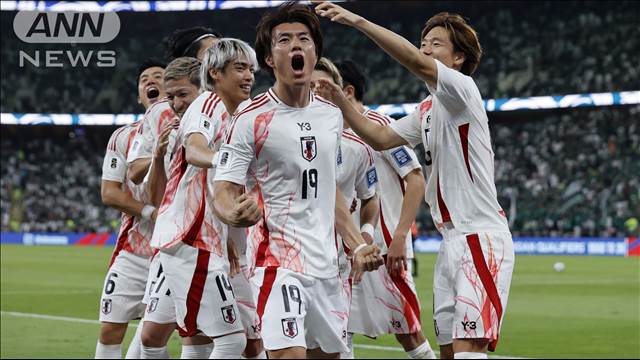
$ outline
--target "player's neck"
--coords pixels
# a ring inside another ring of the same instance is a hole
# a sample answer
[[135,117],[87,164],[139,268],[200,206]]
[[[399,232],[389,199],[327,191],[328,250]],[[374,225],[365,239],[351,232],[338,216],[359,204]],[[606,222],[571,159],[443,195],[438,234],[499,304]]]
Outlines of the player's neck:
[[277,80],[272,89],[276,95],[282,102],[288,106],[296,108],[302,108],[306,107],[309,103],[310,83],[306,83],[300,86],[296,86],[288,85],[278,81]]
[[354,98],[350,100],[350,101],[355,108],[360,114],[364,114],[365,110],[366,110],[362,102],[357,100]]
[[223,103],[228,114],[233,115],[241,102],[235,101],[228,96],[223,92],[216,92],[216,96],[217,94],[221,99]]

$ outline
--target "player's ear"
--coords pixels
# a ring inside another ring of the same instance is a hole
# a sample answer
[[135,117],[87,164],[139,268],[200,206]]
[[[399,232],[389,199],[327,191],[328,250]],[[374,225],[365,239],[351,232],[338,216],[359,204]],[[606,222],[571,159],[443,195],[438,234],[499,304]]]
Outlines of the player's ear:
[[221,72],[216,69],[212,68],[208,70],[209,77],[210,76],[214,83],[217,81],[219,81],[221,76]]
[[267,55],[265,58],[265,62],[269,67],[274,68],[273,56],[271,55]]
[[344,93],[346,98],[350,100],[350,99],[354,97],[355,93],[355,89],[353,85],[346,85],[343,89],[343,93]]
[[464,53],[462,52],[454,52],[453,57],[453,62],[454,68],[458,69],[462,69],[462,67],[465,61],[466,61],[466,57]]

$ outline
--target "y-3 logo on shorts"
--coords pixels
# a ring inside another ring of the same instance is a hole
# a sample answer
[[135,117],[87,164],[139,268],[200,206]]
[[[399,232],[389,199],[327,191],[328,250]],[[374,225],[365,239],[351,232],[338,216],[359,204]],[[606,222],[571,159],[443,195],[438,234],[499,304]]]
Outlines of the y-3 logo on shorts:
[[284,335],[290,338],[294,338],[298,334],[298,330],[296,318],[284,318],[286,319],[282,319],[282,327]]
[[397,320],[391,320],[390,323],[391,321],[391,326],[395,329],[400,329],[401,327],[401,322]]
[[461,322],[462,324],[465,332],[466,330],[467,332],[467,327],[471,330],[475,330],[476,328],[476,322],[474,321],[467,322],[463,321]]

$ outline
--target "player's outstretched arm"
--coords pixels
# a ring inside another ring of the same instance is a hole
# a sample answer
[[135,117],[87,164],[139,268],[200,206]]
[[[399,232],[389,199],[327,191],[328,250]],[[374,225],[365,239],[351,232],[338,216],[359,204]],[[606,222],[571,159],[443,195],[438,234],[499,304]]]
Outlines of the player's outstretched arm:
[[332,82],[322,79],[317,79],[314,92],[320,96],[330,101],[340,108],[345,120],[364,141],[376,151],[380,151],[408,144],[405,140],[394,132],[391,128],[382,126],[374,122],[369,120],[363,115],[347,100],[339,86]]
[[350,249],[353,259],[353,263],[351,276],[355,283],[359,283],[363,272],[376,270],[383,262],[379,248],[375,245],[369,245],[365,243],[352,219],[349,210],[344,202],[344,198],[339,189],[336,189],[336,208],[335,212],[336,222],[336,227],[337,231]]
[[[363,199],[362,201],[360,213],[360,223],[364,225],[369,223],[374,230],[379,218],[379,199],[377,195],[375,195],[368,199]],[[363,238],[367,244],[373,244],[373,236],[365,232],[360,232]],[[361,226],[361,231],[363,228]]]
[[236,227],[248,227],[253,225],[259,221],[262,216],[261,210],[258,204],[250,194],[244,193],[244,186],[227,181],[215,181],[214,186],[214,211],[220,220],[229,225]]
[[407,271],[406,237],[416,217],[419,208],[422,202],[425,186],[425,181],[420,169],[415,169],[403,177],[407,184],[405,195],[403,199],[399,222],[394,233],[388,253],[386,266],[388,271],[391,276],[400,276],[403,270]]
[[122,183],[120,182],[108,180],[102,180],[101,187],[101,197],[104,204],[133,216],[147,218],[155,219],[157,211],[154,207],[146,205],[147,209],[145,211],[145,204],[136,200],[124,191],[122,189]]
[[419,78],[427,82],[431,86],[435,87],[437,83],[437,66],[434,59],[422,53],[410,42],[403,37],[385,28],[373,23],[362,17],[349,11],[334,3],[326,1],[318,5],[315,9],[316,13],[331,20],[357,29],[366,35],[388,54]]
[[127,174],[128,179],[137,185],[143,181],[146,174],[149,169],[151,162],[151,158],[141,158],[135,160],[128,165],[128,169]]

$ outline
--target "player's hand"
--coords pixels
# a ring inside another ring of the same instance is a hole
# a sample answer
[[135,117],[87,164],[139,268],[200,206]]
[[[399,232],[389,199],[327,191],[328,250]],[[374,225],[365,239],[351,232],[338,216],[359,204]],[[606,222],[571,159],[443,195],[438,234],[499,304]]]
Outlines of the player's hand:
[[324,79],[317,79],[313,85],[313,90],[315,94],[333,103],[339,107],[347,101],[341,88],[337,85],[331,81]]
[[318,15],[327,18],[331,21],[350,26],[354,27],[358,23],[364,19],[360,16],[351,12],[336,4],[328,1],[324,1],[315,7],[315,11]]
[[380,249],[375,245],[366,245],[357,252],[353,258],[351,275],[350,276],[356,284],[361,281],[363,272],[368,271],[374,271],[385,262],[380,255]]
[[373,238],[368,233],[364,232],[362,232],[361,235],[364,241],[369,245],[373,244]]
[[253,225],[259,221],[262,216],[261,210],[258,204],[251,195],[244,193],[238,197],[231,213],[231,222],[228,224],[237,227],[248,227]]
[[165,158],[164,157],[166,153],[169,141],[169,136],[174,127],[173,120],[164,124],[163,128],[158,138],[155,150],[155,155],[157,159]]
[[229,276],[232,277],[240,273],[241,269],[239,261],[239,257],[233,241],[231,238],[228,238],[227,242],[228,258],[230,266]]
[[386,264],[387,270],[391,277],[398,277],[402,276],[403,272],[407,270],[406,243],[406,234],[394,234],[394,236],[388,250]]
[[180,125],[180,117],[176,116],[174,116],[170,123],[173,129],[178,129]]

